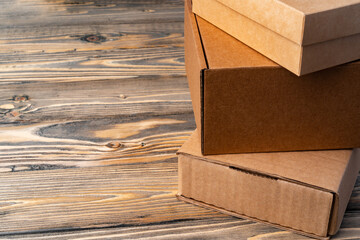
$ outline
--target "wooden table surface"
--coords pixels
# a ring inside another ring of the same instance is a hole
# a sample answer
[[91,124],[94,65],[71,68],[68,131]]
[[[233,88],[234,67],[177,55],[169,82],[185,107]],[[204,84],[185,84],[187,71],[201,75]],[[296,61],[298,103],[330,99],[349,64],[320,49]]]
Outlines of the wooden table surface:
[[[175,197],[177,189],[177,158],[175,153],[195,128],[191,102],[184,69],[183,28],[183,0],[0,0],[0,7],[0,232],[0,239],[258,239],[309,239],[304,237],[258,223],[228,216],[178,201]],[[360,177],[355,188],[341,229],[335,239],[360,239]]]

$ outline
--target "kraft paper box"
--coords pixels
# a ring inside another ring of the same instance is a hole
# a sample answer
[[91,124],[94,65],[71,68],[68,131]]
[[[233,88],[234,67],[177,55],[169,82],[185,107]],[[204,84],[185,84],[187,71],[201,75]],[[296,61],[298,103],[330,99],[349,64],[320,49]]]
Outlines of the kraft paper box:
[[360,59],[360,0],[261,0],[193,0],[193,9],[195,13],[266,56],[297,75],[302,75],[348,62]]
[[342,149],[360,147],[360,65],[359,61],[299,77],[293,74],[191,12],[190,1],[186,1],[185,16],[185,57],[186,69],[195,117],[197,127],[201,133],[203,154],[215,154],[309,150]]
[[342,150],[295,152],[269,153],[237,154],[202,156],[200,149],[200,136],[196,131],[191,138],[186,142],[178,152],[179,164],[179,183],[178,198],[187,202],[214,209],[230,215],[251,219],[305,235],[318,238],[327,238],[337,232],[340,226],[360,168],[360,150]]

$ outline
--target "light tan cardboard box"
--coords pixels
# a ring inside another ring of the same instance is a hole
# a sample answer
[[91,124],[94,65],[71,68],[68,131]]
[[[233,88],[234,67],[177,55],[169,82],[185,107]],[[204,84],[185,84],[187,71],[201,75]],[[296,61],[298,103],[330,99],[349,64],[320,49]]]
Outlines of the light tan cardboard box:
[[296,76],[242,43],[191,12],[190,0],[186,0],[185,13],[185,55],[186,69],[197,127],[201,133],[203,154],[217,154],[255,152],[289,151],[304,150],[337,149],[360,147],[360,62],[354,62],[300,77]]
[[352,150],[312,151],[298,152],[238,154],[203,156],[200,150],[200,136],[196,131],[179,151],[179,183],[178,198],[187,202],[214,209],[232,215],[246,218],[270,224],[276,227],[293,231],[305,235],[318,238],[327,238],[337,232],[340,226],[360,168],[360,149]]
[[193,0],[193,11],[197,14],[223,30],[271,59],[297,75],[302,75],[348,62],[360,59],[360,0],[275,0]]

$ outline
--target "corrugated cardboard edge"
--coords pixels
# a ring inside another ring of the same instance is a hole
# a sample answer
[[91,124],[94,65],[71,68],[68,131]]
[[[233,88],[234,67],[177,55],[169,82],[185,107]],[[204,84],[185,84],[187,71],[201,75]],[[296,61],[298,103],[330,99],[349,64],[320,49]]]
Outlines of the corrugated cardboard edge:
[[[301,73],[302,65],[303,61],[304,47],[302,46],[300,51],[300,55],[299,68],[298,68],[300,72],[297,75],[299,76]],[[306,21],[305,14],[303,17],[302,28],[302,33],[301,40],[303,43],[304,39],[304,34]]]
[[[196,124],[202,135],[201,139],[202,143],[202,152],[204,152],[204,148],[205,144],[203,144],[204,138],[204,128],[203,130],[204,122],[204,75],[205,71],[208,67],[205,50],[202,41],[200,30],[198,25],[197,18],[192,12],[191,0],[185,0],[185,21],[190,21],[190,24],[184,24],[185,46],[185,58],[187,71],[187,75],[192,101]],[[188,69],[195,63],[196,72],[192,71],[194,69]],[[195,50],[191,50],[191,43],[195,43]],[[188,64],[186,63],[191,62]]]
[[339,229],[346,210],[347,205],[351,196],[352,191],[356,182],[357,177],[360,170],[360,161],[356,160],[360,158],[360,149],[354,149],[346,169],[343,175],[342,180],[338,188],[338,191],[335,196],[336,196],[333,209],[328,231],[330,235],[334,235]]
[[205,102],[204,99],[204,83],[205,85],[204,77],[206,68],[201,71],[200,80],[200,97],[201,105],[200,109],[201,115],[201,133],[200,131],[201,137],[201,151],[203,155],[205,152],[205,131],[204,129],[205,125],[204,120],[205,122],[204,109]]
[[296,230],[295,229],[287,228],[283,226],[267,222],[262,220],[239,214],[235,212],[229,211],[222,208],[219,208],[215,206],[189,198],[186,197],[179,194],[175,195],[179,200],[202,207],[213,210],[229,215],[240,218],[244,218],[250,220],[260,222],[266,224],[270,226],[274,226],[280,229],[285,230],[290,230],[301,235],[318,239],[325,240],[330,239],[330,237],[322,237],[315,235]]
[[203,69],[206,69],[207,67],[204,50],[202,45],[201,38],[195,15],[191,11],[191,0],[186,0],[185,3],[184,19],[185,19],[184,29],[185,45],[185,62],[186,70],[190,92],[192,100],[193,109],[195,117],[196,124],[198,129],[202,129],[201,120],[201,111],[200,80]]

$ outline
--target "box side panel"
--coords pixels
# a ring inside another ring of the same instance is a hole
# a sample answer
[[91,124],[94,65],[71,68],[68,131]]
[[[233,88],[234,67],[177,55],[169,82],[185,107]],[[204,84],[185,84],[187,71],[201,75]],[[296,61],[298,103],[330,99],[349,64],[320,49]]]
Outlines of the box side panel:
[[307,45],[344,37],[354,35],[360,33],[360,1],[356,1],[359,3],[343,7],[332,9],[327,11],[317,12],[305,16],[304,40],[302,45]]
[[341,149],[360,147],[360,135],[358,131],[360,127],[360,102],[356,100],[360,98],[360,64],[349,64],[315,73],[299,78],[283,69],[265,68],[223,69],[209,70],[205,72],[204,95],[204,155],[215,154],[308,150]]
[[[305,14],[300,11],[285,4],[276,0],[216,0],[229,7],[239,13],[247,17],[269,29],[300,45],[302,45],[303,26]],[[236,24],[235,22],[230,24]]]
[[201,107],[200,84],[200,74],[202,69],[206,68],[206,63],[198,29],[195,17],[191,10],[191,0],[186,0],[185,3],[184,29],[185,45],[185,59],[186,71],[190,90],[192,102],[197,128],[201,130]]
[[262,175],[256,175],[228,167],[196,159],[189,156],[179,155],[179,167],[182,173],[179,180],[182,184],[181,191],[181,195],[205,203],[262,221],[279,225],[292,229],[309,233],[322,237],[326,237],[333,198],[333,194],[319,190],[273,178],[265,177]]
[[[282,179],[289,181],[296,182],[328,190],[334,193],[339,192],[339,187],[344,177],[348,175],[343,172],[354,164],[348,163],[355,160],[352,150],[307,151],[285,152],[261,153],[251,153],[214,155],[202,156],[200,149],[200,136],[196,129],[191,137],[183,145],[179,151],[181,153],[194,156],[205,161],[227,166],[232,166],[250,172],[256,172]],[[360,160],[358,154],[357,164]]]
[[350,198],[357,178],[360,168],[360,149],[354,149],[352,155],[344,173],[343,178],[339,185],[338,190],[338,196],[339,201],[338,206],[337,213],[333,213],[333,218],[331,221],[329,232],[330,235],[334,235],[339,229],[347,207]]
[[[213,24],[247,45],[268,57],[282,66],[294,73],[298,75],[300,74],[300,66],[301,46],[287,39],[259,24],[239,14],[235,11],[215,0],[193,0],[193,11],[201,17]],[[209,67],[214,69],[216,65],[222,65],[218,63],[216,58],[208,59]],[[228,24],[230,23],[237,23],[235,24]]]
[[206,208],[208,209],[215,210],[221,213],[240,218],[256,221],[270,226],[274,226],[279,229],[286,230],[286,231],[291,230],[291,231],[301,235],[316,239],[326,240],[330,239],[330,236],[322,237],[316,235],[293,229],[288,228],[283,226],[274,224],[256,219],[253,218],[248,216],[243,215],[230,211],[202,202],[189,198],[185,197],[181,195],[177,194],[176,197],[180,200],[197,206]]
[[360,1],[358,0],[315,0],[317,1],[311,0],[278,0],[278,1],[297,9],[302,12],[306,14],[311,14],[340,8],[360,3]]
[[[344,63],[360,59],[360,34],[356,34],[348,37],[339,38],[333,40],[311,45],[305,46],[303,48],[303,52],[301,68],[301,75],[307,74],[312,72],[331,67]],[[359,10],[360,13],[360,7]]]

